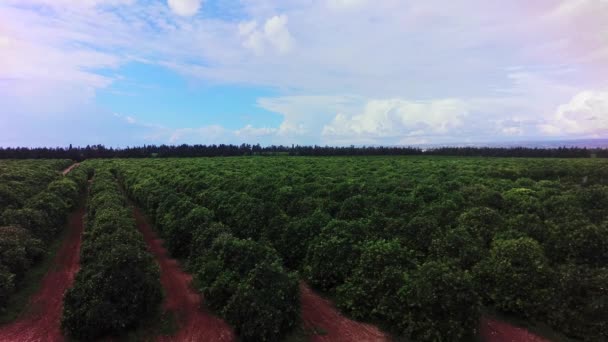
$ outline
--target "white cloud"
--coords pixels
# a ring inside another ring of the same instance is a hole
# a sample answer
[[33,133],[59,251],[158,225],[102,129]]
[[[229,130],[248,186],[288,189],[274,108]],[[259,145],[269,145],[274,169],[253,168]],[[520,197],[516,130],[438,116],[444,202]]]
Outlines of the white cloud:
[[336,115],[332,122],[323,128],[323,136],[340,138],[347,137],[362,137],[377,138],[398,137],[414,133],[418,136],[422,131],[427,135],[448,134],[453,129],[461,126],[465,117],[470,113],[464,101],[457,99],[447,99],[428,102],[416,102],[398,99],[389,99],[387,100],[372,100],[367,103],[362,113],[354,115],[340,113]]
[[510,136],[514,136],[523,135],[523,131],[520,127],[516,127],[512,126],[513,127],[506,127],[502,129],[502,133],[505,135]]
[[266,127],[256,128],[251,125],[247,125],[233,133],[237,136],[247,138],[255,138],[273,135],[277,132],[277,128],[270,128]]
[[257,21],[242,22],[238,26],[239,35],[244,37],[243,46],[252,50],[259,55],[264,54],[268,46],[272,47],[276,51],[282,55],[288,52],[294,47],[294,40],[287,26],[288,22],[288,15],[278,15],[267,19],[262,29],[258,27]]
[[[224,130],[230,139],[239,139],[247,134],[264,134],[285,143],[305,141],[311,143],[347,137],[368,141],[390,138],[389,142],[431,140],[442,136],[458,141],[471,134],[490,137],[547,134],[600,134],[605,122],[601,117],[585,116],[590,120],[580,122],[573,113],[586,113],[602,107],[585,100],[570,101],[560,112],[555,108],[583,89],[603,89],[608,68],[608,5],[606,0],[569,0],[541,1],[507,8],[496,2],[479,1],[447,2],[440,0],[415,1],[387,0],[372,3],[368,0],[252,0],[213,7],[230,11],[199,16],[186,20],[172,14],[193,15],[200,11],[201,1],[173,0],[148,2],[133,0],[0,0],[0,90],[2,107],[24,112],[38,106],[37,112],[61,112],[71,105],[94,102],[96,90],[111,86],[120,76],[122,66],[135,61],[163,66],[190,79],[202,79],[204,84],[232,84],[267,87],[278,91],[282,96],[258,100],[260,107],[282,115],[284,119],[278,128],[245,127],[238,131]],[[177,140],[200,135],[200,129],[186,129],[174,133]],[[174,132],[163,130],[162,140],[168,141]],[[604,98],[592,91],[588,98]],[[514,116],[521,118],[521,124],[514,124]]]
[[542,132],[549,135],[567,135],[590,136],[608,136],[608,89],[601,91],[584,91],[577,94],[567,103],[559,106],[556,111],[555,115],[546,122],[539,126]]
[[168,0],[168,5],[172,11],[176,14],[180,16],[184,16],[188,17],[193,16],[198,13],[200,9],[202,4],[202,0]]
[[352,9],[361,8],[361,7],[369,2],[368,0],[327,0],[329,8],[334,9]]

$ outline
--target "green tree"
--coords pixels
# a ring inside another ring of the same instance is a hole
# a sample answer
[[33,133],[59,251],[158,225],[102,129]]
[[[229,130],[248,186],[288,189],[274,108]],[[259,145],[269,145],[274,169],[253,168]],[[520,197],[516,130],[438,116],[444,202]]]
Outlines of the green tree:
[[487,303],[494,306],[503,312],[512,313],[528,317],[538,317],[542,312],[550,294],[549,286],[551,275],[549,265],[542,248],[538,242],[530,238],[521,238],[508,240],[495,240],[491,249],[489,257],[485,259],[474,267],[475,278],[479,292]]
[[472,276],[449,263],[431,261],[423,264],[406,278],[404,284],[399,293],[398,299],[403,307],[403,314],[396,323],[404,335],[415,341],[455,341],[470,340],[479,323],[480,311],[480,299],[476,292]]
[[401,306],[395,307],[394,300],[399,290],[403,285],[405,271],[415,268],[416,264],[414,252],[404,248],[398,240],[374,240],[366,242],[361,247],[362,253],[357,265],[352,274],[343,284],[337,287],[336,292],[337,305],[356,318],[381,319],[392,318],[401,314]]
[[367,227],[363,221],[349,221],[333,220],[327,226],[323,228],[322,232],[310,243],[304,263],[304,273],[312,285],[324,291],[328,291],[343,283],[345,279],[349,276],[361,253],[359,243],[365,239],[367,234]]

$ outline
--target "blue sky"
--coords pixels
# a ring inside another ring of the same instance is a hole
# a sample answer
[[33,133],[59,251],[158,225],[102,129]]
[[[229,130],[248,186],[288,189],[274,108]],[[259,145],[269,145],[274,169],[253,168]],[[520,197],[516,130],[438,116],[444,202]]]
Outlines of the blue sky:
[[608,0],[541,0],[537,1],[427,0],[83,0],[1,0],[0,11],[0,146],[77,145],[101,143],[112,146],[195,143],[327,144],[334,145],[357,144],[413,145],[417,144],[608,138]]

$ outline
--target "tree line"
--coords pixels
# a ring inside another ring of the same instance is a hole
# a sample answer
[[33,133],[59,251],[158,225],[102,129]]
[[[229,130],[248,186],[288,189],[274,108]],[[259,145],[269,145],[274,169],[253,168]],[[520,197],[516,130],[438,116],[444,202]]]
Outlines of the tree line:
[[68,159],[80,161],[99,158],[143,158],[156,157],[160,158],[177,157],[216,157],[266,155],[315,156],[368,156],[411,155],[456,156],[502,157],[557,158],[588,158],[593,157],[608,158],[608,148],[592,149],[581,147],[538,148],[516,147],[440,147],[425,149],[418,147],[380,146],[348,146],[344,147],[328,146],[274,145],[266,146],[246,144],[237,145],[227,144],[199,145],[148,145],[120,148],[107,147],[103,145],[88,145],[84,147],[39,147],[35,148],[19,147],[0,147],[0,159]]

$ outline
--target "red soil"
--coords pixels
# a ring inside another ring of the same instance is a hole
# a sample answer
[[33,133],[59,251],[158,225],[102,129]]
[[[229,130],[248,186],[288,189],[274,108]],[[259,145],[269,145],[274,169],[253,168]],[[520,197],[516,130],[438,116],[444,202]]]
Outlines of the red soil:
[[342,316],[330,302],[314,293],[304,282],[300,284],[301,297],[302,321],[306,330],[318,333],[311,337],[311,341],[319,342],[326,341],[343,342],[352,341],[388,341],[389,337],[374,326],[354,321]]
[[142,233],[150,251],[156,258],[160,266],[161,274],[161,282],[165,292],[165,298],[164,309],[171,312],[175,313],[179,331],[173,336],[163,336],[158,338],[159,341],[235,341],[235,336],[231,328],[219,318],[201,310],[202,296],[190,286],[192,277],[181,270],[177,261],[169,257],[167,252],[162,245],[162,240],[158,239],[139,209],[135,208],[134,213],[138,228]]
[[538,336],[530,332],[523,328],[516,327],[510,324],[489,318],[482,318],[481,323],[480,333],[482,341],[487,342],[551,342],[548,340]]
[[79,163],[75,163],[73,164],[69,167],[63,171],[62,172],[62,173],[64,176],[68,174],[70,172],[75,168],[81,164]]
[[0,341],[18,341],[23,342],[46,341],[65,341],[60,329],[60,321],[63,305],[63,294],[70,287],[79,268],[79,259],[81,240],[83,229],[83,217],[86,210],[82,207],[68,217],[68,234],[59,249],[48,272],[43,279],[38,292],[30,300],[28,307],[18,320],[8,325],[0,327]]

